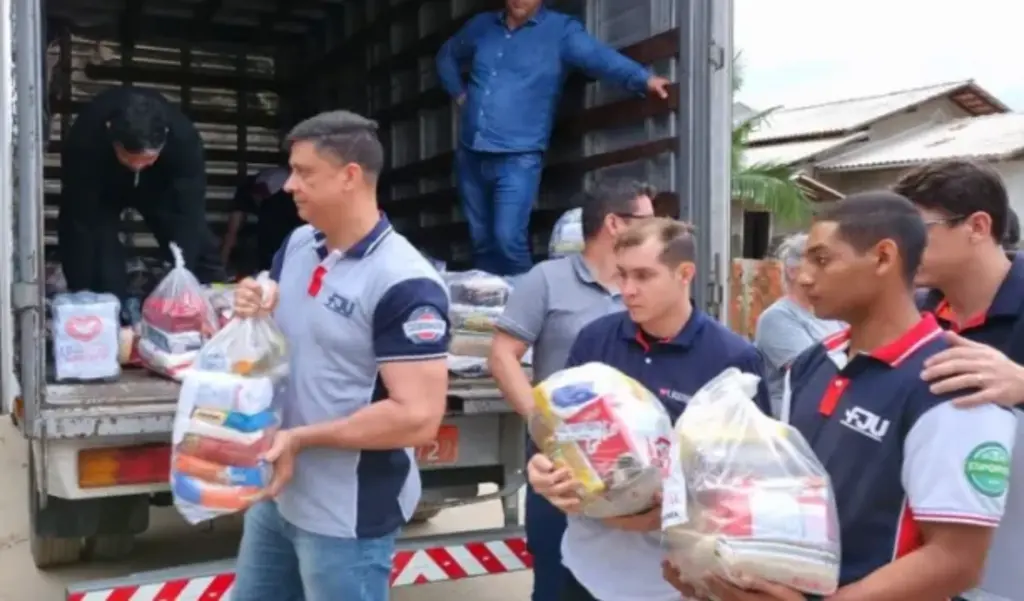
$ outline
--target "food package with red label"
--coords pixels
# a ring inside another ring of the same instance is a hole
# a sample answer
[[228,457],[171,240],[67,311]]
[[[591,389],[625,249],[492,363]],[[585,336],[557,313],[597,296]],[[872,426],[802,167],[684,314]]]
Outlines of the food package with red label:
[[662,479],[667,473],[672,425],[668,414],[659,400],[639,383],[611,367],[598,363],[589,363],[554,373],[534,388],[535,410],[529,421],[530,434],[540,450],[554,462],[569,467],[578,483],[583,513],[589,517],[604,518],[635,514],[651,508],[662,488]]
[[83,292],[57,294],[52,303],[52,321],[55,373],[57,381],[114,381],[120,376],[119,349],[119,325],[120,303],[114,295]]
[[678,569],[683,580],[698,586],[710,575],[718,575],[740,586],[751,578],[768,580],[811,595],[831,595],[838,586],[840,559],[839,529],[834,496],[827,473],[802,436],[792,427],[764,415],[754,403],[759,377],[730,368],[703,387],[690,401],[675,426],[669,457],[669,474],[665,481],[662,510],[662,533],[670,562]]
[[193,274],[186,269],[179,247],[171,243],[171,250],[174,257],[174,266],[143,303],[138,351],[142,364],[149,369],[165,376],[181,380],[194,361],[196,354],[205,341],[219,329],[218,318],[201,286]]

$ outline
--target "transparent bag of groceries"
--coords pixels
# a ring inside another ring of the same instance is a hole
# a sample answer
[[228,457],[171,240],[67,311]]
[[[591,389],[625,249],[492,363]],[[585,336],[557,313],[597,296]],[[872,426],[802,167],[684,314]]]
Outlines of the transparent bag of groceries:
[[563,213],[556,222],[552,229],[551,235],[549,239],[549,258],[559,258],[582,252],[584,244],[582,229],[582,208],[573,208]]
[[143,366],[161,375],[180,381],[192,366],[201,347],[219,328],[217,316],[203,288],[195,277],[186,267],[180,248],[172,243],[170,247],[174,260],[173,267],[143,302],[137,349],[139,358]]
[[839,528],[834,496],[827,473],[803,437],[792,427],[764,415],[754,403],[759,377],[729,368],[699,390],[675,425],[669,460],[669,475],[664,484],[662,532],[669,562],[679,571],[682,579],[696,586],[709,575],[718,575],[741,587],[752,578],[770,581],[813,595],[831,595],[838,586],[840,559]]
[[281,422],[274,404],[274,398],[286,383],[288,371],[287,349],[284,337],[271,318],[267,317],[234,318],[210,340],[198,354],[194,368],[185,375],[179,395],[174,426],[171,488],[175,505],[186,520],[193,524],[244,510],[262,498],[272,476],[272,469],[263,457],[270,447]]
[[578,491],[584,515],[595,518],[617,517],[640,513],[653,507],[667,471],[672,422],[661,402],[640,383],[611,367],[600,363],[587,363],[554,373],[534,388],[535,410],[529,421],[530,435],[540,450],[557,465],[569,467],[579,485]]

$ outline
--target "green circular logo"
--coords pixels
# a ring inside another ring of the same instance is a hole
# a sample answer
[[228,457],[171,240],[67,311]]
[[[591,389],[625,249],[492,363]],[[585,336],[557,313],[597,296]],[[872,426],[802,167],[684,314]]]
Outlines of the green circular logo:
[[1003,445],[996,442],[985,442],[975,447],[968,455],[964,464],[964,474],[971,487],[979,493],[989,497],[999,497],[1007,492],[1010,473],[1010,457],[1008,451]]

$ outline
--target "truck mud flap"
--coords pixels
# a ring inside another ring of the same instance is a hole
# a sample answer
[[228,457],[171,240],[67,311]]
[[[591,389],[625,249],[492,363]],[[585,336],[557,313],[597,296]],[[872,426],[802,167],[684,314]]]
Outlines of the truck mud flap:
[[[532,559],[527,550],[522,526],[399,539],[391,576],[392,587],[409,586],[528,570],[532,568]],[[233,559],[134,574],[116,579],[92,581],[68,585],[65,601],[230,601],[235,577]]]

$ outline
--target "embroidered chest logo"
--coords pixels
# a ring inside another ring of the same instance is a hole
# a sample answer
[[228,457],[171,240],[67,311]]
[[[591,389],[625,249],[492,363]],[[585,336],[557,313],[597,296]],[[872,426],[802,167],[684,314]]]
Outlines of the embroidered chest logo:
[[659,388],[659,395],[667,399],[683,403],[688,403],[692,397],[679,391],[667,388]]
[[859,407],[854,407],[845,411],[845,415],[841,424],[867,437],[880,442],[886,434],[890,425],[890,421],[881,419],[878,415]]
[[412,311],[402,326],[405,337],[414,344],[426,344],[440,341],[445,335],[447,331],[447,323],[436,309],[428,306],[418,308]]
[[355,303],[351,300],[337,293],[331,293],[325,303],[325,307],[336,314],[346,318],[350,318],[355,310]]

